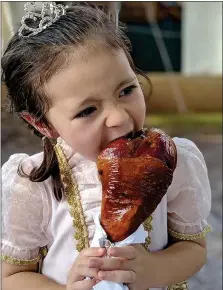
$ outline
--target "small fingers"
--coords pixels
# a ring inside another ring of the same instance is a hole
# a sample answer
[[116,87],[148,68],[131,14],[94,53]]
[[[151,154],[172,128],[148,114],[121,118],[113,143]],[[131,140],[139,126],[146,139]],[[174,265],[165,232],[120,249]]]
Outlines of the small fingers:
[[81,257],[85,256],[86,257],[100,257],[105,255],[106,251],[106,249],[104,248],[98,248],[94,247],[96,248],[88,248],[83,250],[80,254]]
[[78,281],[74,283],[74,284],[69,287],[69,290],[91,290],[96,283],[96,281],[94,280],[86,279],[88,280]]
[[133,271],[126,271],[118,270],[116,271],[99,271],[98,276],[99,279],[102,280],[112,281],[118,283],[134,283],[134,282],[136,278],[136,273]]
[[84,278],[82,277],[88,276],[84,270],[87,266],[89,257],[100,257],[104,255],[106,251],[104,248],[86,248],[88,249],[84,249],[79,255],[76,261],[73,265],[68,274],[67,281],[67,283],[71,285],[73,283],[76,281],[82,280]]
[[126,246],[124,247],[112,247],[108,249],[108,254],[113,257],[118,257],[126,259],[135,259],[137,254],[137,249],[132,246]]
[[78,271],[79,275],[83,277],[95,278],[96,279],[98,278],[98,274],[99,270],[95,268],[90,268],[85,265],[80,265]]
[[129,282],[128,286],[129,290],[137,290],[137,289],[134,284],[130,284]]
[[131,264],[131,261],[121,258],[90,258],[88,266],[90,267],[97,268],[101,270],[133,270],[133,268]]
[[78,264],[74,272],[69,274],[69,276],[67,280],[67,284],[70,285],[77,281],[81,280],[85,277],[93,278],[97,279],[98,278],[98,274],[99,270],[94,268],[90,268],[87,266],[82,264]]

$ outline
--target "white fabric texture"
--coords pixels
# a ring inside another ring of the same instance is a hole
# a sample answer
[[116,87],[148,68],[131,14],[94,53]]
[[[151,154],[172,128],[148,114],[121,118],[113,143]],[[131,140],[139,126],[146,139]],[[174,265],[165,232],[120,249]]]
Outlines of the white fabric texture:
[[168,206],[168,227],[177,232],[187,234],[195,234],[201,231],[208,225],[206,219],[209,214],[211,206],[211,192],[207,169],[203,156],[195,144],[187,139],[173,138],[177,147],[178,158],[177,167],[174,173],[173,181],[168,190],[167,198]]
[[[24,154],[14,154],[2,168],[2,216],[3,220],[2,227],[2,254],[23,260],[28,260],[36,258],[41,247],[47,246],[48,253],[43,262],[42,273],[60,284],[66,285],[67,274],[79,253],[76,249],[76,241],[74,237],[75,230],[69,211],[69,205],[65,199],[58,203],[54,197],[50,178],[42,183],[32,183],[26,178],[20,177],[17,172],[18,167],[21,161],[25,172],[28,173],[42,162],[42,153],[31,156]],[[178,154],[178,160],[172,183],[153,215],[150,250],[155,251],[163,249],[167,244],[168,240],[167,227],[180,233],[192,234],[201,232],[207,224],[206,220],[210,212],[211,200],[211,194],[207,170],[203,156],[194,143],[186,139],[174,138]],[[71,148],[59,137],[58,141],[61,145],[71,167],[73,175],[77,181],[80,192],[81,201],[88,231],[88,236],[91,244],[95,231],[95,227],[93,218],[94,212],[100,208],[102,191],[97,172],[97,167],[95,163],[85,159],[78,154],[73,153]]]
[[34,165],[27,154],[16,154],[11,156],[9,160],[2,168],[2,238],[3,236],[2,245],[2,250],[3,254],[11,256],[18,259],[30,260],[36,258],[39,253],[40,247],[47,245],[49,241],[47,235],[46,230],[50,216],[50,210],[47,193],[44,187],[44,183],[31,183],[28,178],[21,178],[18,174],[18,165],[25,166],[26,173],[30,172]]

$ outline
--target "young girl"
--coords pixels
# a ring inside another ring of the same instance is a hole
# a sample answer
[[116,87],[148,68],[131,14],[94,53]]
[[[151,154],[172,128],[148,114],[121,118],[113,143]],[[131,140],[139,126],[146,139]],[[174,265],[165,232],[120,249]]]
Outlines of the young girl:
[[140,130],[144,123],[146,108],[143,94],[136,76],[136,70],[129,53],[129,42],[121,30],[101,10],[83,5],[76,5],[69,8],[47,2],[42,8],[42,14],[27,12],[18,32],[12,38],[2,58],[2,68],[4,80],[7,87],[12,110],[33,128],[35,132],[43,138],[44,152],[31,156],[24,154],[13,154],[2,168],[3,214],[2,250],[3,270],[3,289],[39,289],[43,290],[75,289],[90,290],[100,280],[105,280],[124,283],[131,289],[137,290],[154,289],[187,289],[186,280],[197,272],[204,264],[206,260],[205,234],[209,229],[206,219],[210,213],[211,196],[207,170],[203,156],[194,143],[186,139],[174,138],[178,155],[178,161],[171,186],[152,216],[143,224],[148,234],[145,247],[138,245],[108,249],[112,259],[106,258],[104,249],[88,247],[94,234],[93,212],[101,206],[101,185],[98,177],[96,161],[98,154],[106,147],[109,142],[132,131]]

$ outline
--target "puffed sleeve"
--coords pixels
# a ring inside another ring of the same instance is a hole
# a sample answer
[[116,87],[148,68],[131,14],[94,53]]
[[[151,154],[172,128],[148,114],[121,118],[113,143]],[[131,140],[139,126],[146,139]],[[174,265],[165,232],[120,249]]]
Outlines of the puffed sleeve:
[[21,165],[25,173],[29,173],[34,167],[31,157],[25,154],[16,154],[11,156],[9,160],[2,166],[2,245],[1,260],[16,265],[23,265],[34,264],[40,261],[46,250],[46,245],[49,243],[46,231],[49,221],[50,213],[49,200],[46,193],[46,189],[44,183],[39,183],[31,182],[27,177],[21,177],[18,173],[18,167]]
[[207,222],[207,218],[210,212],[211,204],[211,192],[207,169],[203,155],[198,148],[192,141],[182,138],[173,138],[177,149],[178,158],[176,170],[175,170],[172,183],[167,192],[168,212],[168,226],[169,234],[174,237],[183,240],[193,240],[204,237],[207,232],[210,231],[210,227]]

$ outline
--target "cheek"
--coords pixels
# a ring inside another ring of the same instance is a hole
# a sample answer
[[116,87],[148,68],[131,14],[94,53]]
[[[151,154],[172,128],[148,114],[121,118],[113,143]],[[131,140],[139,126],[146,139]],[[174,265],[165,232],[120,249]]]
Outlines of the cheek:
[[136,96],[135,97],[134,96],[135,100],[132,104],[132,106],[131,108],[133,117],[141,129],[144,124],[146,111],[146,108],[144,96],[140,88],[137,92]]
[[73,151],[78,153],[85,157],[94,161],[97,156],[99,152],[98,151],[100,144],[100,135],[98,131],[97,133],[97,128],[93,129],[91,125],[83,125],[79,124],[79,125],[70,123],[72,124],[67,124],[66,128],[64,127],[60,128],[60,135],[65,142],[73,149]]
[[87,147],[86,144],[94,144],[92,141],[93,137],[92,138],[91,133],[85,126],[79,125],[82,123],[77,123],[77,125],[74,121],[68,120],[62,113],[61,115],[59,110],[58,109],[55,113],[52,109],[49,112],[48,117],[50,121],[54,128],[62,139],[71,147],[74,152],[77,152],[85,156],[90,153],[89,152],[89,145]]
[[57,132],[60,137],[74,150],[73,143],[73,136],[77,136],[77,132],[75,132],[75,128],[73,128],[71,121],[66,119],[65,117],[57,112],[57,116],[56,114],[51,114],[50,117],[50,121],[54,128]]

